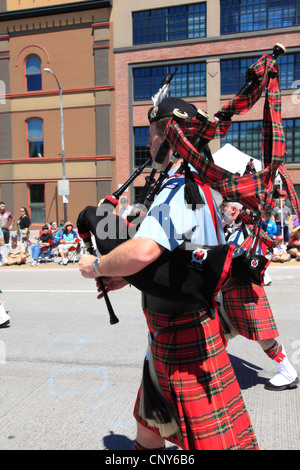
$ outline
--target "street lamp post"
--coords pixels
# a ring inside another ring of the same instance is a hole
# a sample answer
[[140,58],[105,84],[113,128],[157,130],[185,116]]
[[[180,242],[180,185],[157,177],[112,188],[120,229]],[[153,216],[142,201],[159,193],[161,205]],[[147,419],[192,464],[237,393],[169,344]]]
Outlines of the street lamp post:
[[[65,169],[65,158],[64,137],[64,130],[63,111],[62,90],[61,84],[59,82],[55,74],[52,70],[48,68],[44,68],[44,72],[53,75],[57,83],[59,89],[60,97],[60,107],[61,135],[62,156],[62,176],[64,181],[66,180]],[[67,204],[64,200],[64,222],[68,221],[67,220]]]

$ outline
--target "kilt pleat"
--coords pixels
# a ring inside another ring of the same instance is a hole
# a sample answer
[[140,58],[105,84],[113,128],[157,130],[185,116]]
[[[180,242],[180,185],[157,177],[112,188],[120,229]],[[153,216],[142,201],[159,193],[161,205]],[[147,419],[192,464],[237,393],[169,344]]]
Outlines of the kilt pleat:
[[[219,323],[217,319],[206,318],[201,325],[190,329],[168,332],[157,336],[151,343],[151,349],[156,371],[161,389],[170,404],[171,404],[181,432],[181,439],[176,436],[170,436],[166,438],[186,450],[194,449],[203,450],[241,450],[257,450],[258,446],[251,422],[242,397],[240,389],[221,337]],[[150,333],[170,325],[170,315],[160,314],[147,310],[145,312]],[[157,429],[148,426],[139,413],[140,388],[134,411],[134,416],[141,424],[158,433]],[[184,323],[194,320],[199,316],[199,312],[190,312],[172,322],[172,324]]]
[[263,287],[255,284],[247,284],[249,285],[235,286],[223,291],[223,302],[224,308],[232,323],[240,335],[255,341],[269,339],[279,336],[272,310]]

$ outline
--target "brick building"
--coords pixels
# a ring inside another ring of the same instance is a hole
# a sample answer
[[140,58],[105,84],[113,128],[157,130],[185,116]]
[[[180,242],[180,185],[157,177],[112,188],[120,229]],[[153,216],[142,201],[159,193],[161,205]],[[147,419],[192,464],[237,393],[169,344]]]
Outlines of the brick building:
[[[27,206],[32,222],[32,228],[38,228],[46,221],[55,220],[60,223],[64,218],[64,206],[67,210],[67,219],[76,222],[79,210],[92,201],[94,203],[110,191],[115,169],[114,132],[114,71],[112,47],[111,8],[109,0],[65,2],[42,0],[0,0],[0,79],[6,94],[0,105],[0,132],[1,136],[0,159],[0,197],[18,220],[20,206]],[[63,204],[63,196],[59,195],[58,182],[63,177],[62,160],[63,139],[65,152],[65,176],[69,184],[68,203]],[[62,89],[63,115],[61,119],[59,83]],[[45,68],[50,69],[54,74],[44,72]],[[61,134],[61,121],[63,122],[63,133]]]
[[[300,189],[300,101],[297,90],[300,85],[300,0],[294,0],[287,2],[263,0],[252,2],[241,0],[211,0],[202,2],[198,0],[184,2],[180,0],[153,0],[150,5],[146,0],[141,0],[137,3],[133,0],[114,0],[114,39],[117,127],[116,137],[117,181],[121,182],[146,157],[145,143],[147,139],[147,111],[151,104],[151,96],[158,90],[160,81],[170,72],[179,67],[172,81],[171,96],[179,96],[193,103],[199,108],[206,110],[211,117],[245,85],[245,69],[265,53],[271,53],[274,45],[279,42],[287,47],[287,54],[279,60],[282,95],[282,114],[287,143],[286,161],[288,170],[299,194]],[[224,140],[211,142],[212,153],[228,142],[253,157],[260,159],[261,131],[263,98],[248,114],[234,118],[230,131]],[[134,182],[136,189],[144,184],[144,174]],[[131,190],[131,200],[137,191]]]

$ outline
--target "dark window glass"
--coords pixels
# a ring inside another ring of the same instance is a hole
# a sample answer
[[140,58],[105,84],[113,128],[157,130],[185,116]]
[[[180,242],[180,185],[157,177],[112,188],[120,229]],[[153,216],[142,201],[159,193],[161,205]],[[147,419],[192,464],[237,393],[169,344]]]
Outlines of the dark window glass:
[[286,27],[300,24],[300,0],[221,0],[221,34],[229,34],[241,32]]
[[42,88],[41,66],[41,61],[39,57],[35,56],[30,56],[26,61],[26,77],[27,91],[34,91],[41,90]]
[[148,126],[146,127],[135,127],[134,130],[134,166],[137,167],[141,166],[149,157],[150,155],[150,149],[147,147],[147,143],[149,138],[149,128]]
[[150,100],[152,96],[156,94],[159,89],[164,78],[169,74],[172,74],[177,67],[178,69],[172,80],[169,96],[189,97],[196,96],[206,96],[206,62],[198,62],[200,63],[195,63],[170,66],[156,67],[146,67],[135,69],[133,70],[134,86],[134,101],[145,100]]
[[144,44],[158,42],[197,38],[206,36],[206,3],[197,3],[199,4],[177,6],[175,7],[155,9],[145,11],[133,12],[132,16],[133,20],[133,44]]
[[[229,143],[243,152],[261,161],[262,130],[262,121],[244,121],[242,122],[233,122],[229,130],[226,135],[222,140],[222,145]],[[300,119],[283,119],[282,123],[285,135],[286,145],[285,163],[300,162]]]
[[27,152],[29,157],[32,158],[43,157],[44,153],[43,148],[43,121],[40,119],[30,119],[27,123],[27,143],[28,147]]

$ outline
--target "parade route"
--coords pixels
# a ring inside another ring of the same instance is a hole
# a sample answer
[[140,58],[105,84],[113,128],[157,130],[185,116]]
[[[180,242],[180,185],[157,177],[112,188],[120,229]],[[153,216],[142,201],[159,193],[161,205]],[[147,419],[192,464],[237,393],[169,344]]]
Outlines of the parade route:
[[[128,286],[117,292],[110,293],[110,300],[120,321],[115,325],[110,325],[104,301],[97,300],[94,281],[82,278],[78,270],[78,265],[59,266],[55,263],[35,267],[25,266],[0,268],[1,288],[1,299],[11,318],[11,327],[0,329],[0,450],[132,450],[135,435],[135,422],[132,412],[141,377],[142,367],[147,341],[147,331],[140,305],[140,293],[134,288]],[[228,350],[261,450],[300,450],[300,387],[282,392],[272,392],[264,389],[264,383],[276,373],[273,362],[261,351],[259,344],[237,337],[229,342]],[[282,341],[291,362],[300,374],[300,317],[299,313],[300,287],[300,263],[292,262],[282,265],[271,265],[269,271],[273,283],[265,288],[272,307]]]

